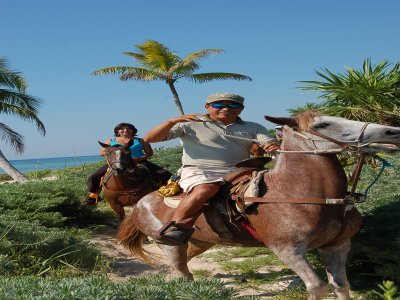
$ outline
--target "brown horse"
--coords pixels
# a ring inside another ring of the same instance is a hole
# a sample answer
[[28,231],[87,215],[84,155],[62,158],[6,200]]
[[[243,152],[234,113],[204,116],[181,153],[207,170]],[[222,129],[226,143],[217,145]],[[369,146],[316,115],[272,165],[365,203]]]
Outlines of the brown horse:
[[[359,231],[362,223],[362,217],[355,207],[346,201],[347,187],[347,177],[336,155],[344,150],[351,150],[357,153],[376,152],[376,148],[398,150],[394,145],[400,145],[400,129],[398,128],[349,120],[342,118],[318,115],[313,113],[303,113],[295,119],[265,117],[270,121],[284,126],[282,144],[273,169],[263,175],[263,189],[260,198],[250,199],[259,202],[253,213],[247,213],[247,219],[257,233],[259,240],[255,239],[243,228],[227,225],[234,237],[229,239],[220,238],[207,220],[207,213],[202,214],[195,225],[195,231],[187,245],[175,246],[159,245],[169,260],[171,278],[182,276],[192,279],[187,263],[190,259],[217,244],[241,246],[267,246],[304,281],[309,295],[309,299],[321,299],[327,292],[327,283],[320,279],[306,259],[306,252],[311,249],[318,249],[327,271],[329,282],[333,287],[337,299],[350,299],[349,288],[345,267],[351,237]],[[129,248],[133,255],[144,260],[148,259],[143,248],[143,242],[146,236],[157,237],[157,230],[172,217],[173,209],[165,205],[162,197],[157,193],[150,193],[139,201],[120,226],[118,238],[122,245]],[[333,199],[336,204],[329,204]]]
[[112,146],[99,142],[99,143],[105,150],[105,155],[109,168],[109,169],[102,181],[102,189],[105,197],[116,216],[122,220],[125,215],[124,207],[133,205],[142,197],[158,188],[157,184],[152,178],[149,171],[144,167],[134,162],[131,155],[130,147],[132,144],[131,142],[125,145],[117,146]]

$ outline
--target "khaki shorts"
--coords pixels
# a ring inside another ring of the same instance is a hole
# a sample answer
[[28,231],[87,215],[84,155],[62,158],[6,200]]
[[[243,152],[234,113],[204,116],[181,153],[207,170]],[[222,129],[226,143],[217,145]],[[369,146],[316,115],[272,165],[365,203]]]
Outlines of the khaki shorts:
[[225,182],[223,178],[227,173],[237,168],[233,167],[221,167],[209,168],[194,166],[189,166],[183,167],[181,169],[179,184],[184,192],[189,192],[196,186],[201,184],[212,183],[220,182],[221,186]]

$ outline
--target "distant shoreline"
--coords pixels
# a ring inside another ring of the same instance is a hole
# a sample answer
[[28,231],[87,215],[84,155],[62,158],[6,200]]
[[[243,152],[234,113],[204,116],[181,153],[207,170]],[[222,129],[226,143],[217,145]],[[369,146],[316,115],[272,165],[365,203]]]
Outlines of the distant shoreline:
[[97,155],[89,155],[73,156],[69,156],[51,157],[33,158],[10,159],[9,161],[12,162],[22,161],[37,160],[53,159],[57,159],[68,158],[68,159],[75,158],[81,158],[88,157],[101,156],[96,154]]
[[[98,162],[104,160],[104,157],[97,155],[89,155],[87,156],[74,156],[64,157],[42,158],[30,159],[10,160],[10,163],[19,171],[23,173],[45,170],[53,170],[62,169],[79,166],[85,164],[89,164]],[[5,172],[0,167],[0,174],[5,174]]]

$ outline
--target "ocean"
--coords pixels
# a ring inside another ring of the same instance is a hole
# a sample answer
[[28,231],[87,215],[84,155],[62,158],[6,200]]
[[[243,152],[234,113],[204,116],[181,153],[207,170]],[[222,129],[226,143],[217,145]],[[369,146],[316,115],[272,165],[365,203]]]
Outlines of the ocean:
[[[98,155],[91,156],[86,156],[64,157],[50,158],[28,159],[14,160],[10,160],[10,163],[18,170],[23,173],[42,170],[51,169],[51,170],[58,169],[63,169],[71,167],[79,166],[84,164],[88,164],[96,162],[103,160],[106,163],[103,156]],[[0,175],[5,173],[0,167]]]

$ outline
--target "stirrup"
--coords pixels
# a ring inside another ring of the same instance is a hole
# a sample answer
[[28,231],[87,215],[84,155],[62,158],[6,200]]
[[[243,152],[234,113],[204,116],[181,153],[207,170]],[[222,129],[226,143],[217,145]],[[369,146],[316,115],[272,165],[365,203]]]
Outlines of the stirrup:
[[194,228],[186,229],[182,229],[178,228],[175,221],[170,221],[167,223],[159,230],[157,240],[156,238],[156,243],[168,245],[173,246],[177,246],[182,245],[188,242],[190,238],[194,231]]
[[95,197],[91,197],[91,195],[90,195],[86,196],[86,197],[84,201],[85,204],[90,205],[97,205],[99,201],[101,201],[102,200],[100,196],[98,195]]

